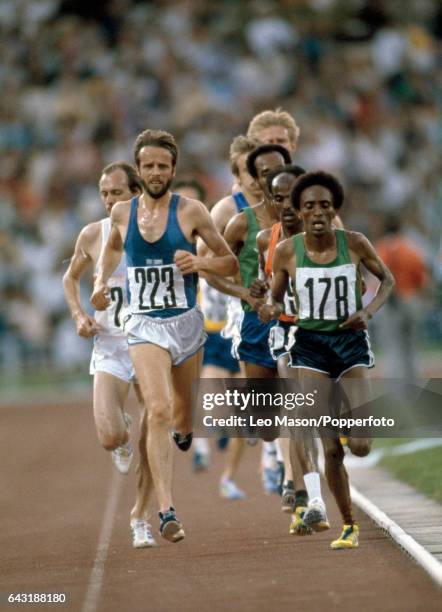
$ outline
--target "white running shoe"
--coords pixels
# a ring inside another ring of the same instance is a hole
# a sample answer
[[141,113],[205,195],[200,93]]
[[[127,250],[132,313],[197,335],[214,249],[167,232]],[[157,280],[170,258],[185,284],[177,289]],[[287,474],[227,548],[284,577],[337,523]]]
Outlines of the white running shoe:
[[[118,471],[122,474],[128,474],[134,454],[134,452],[130,440],[126,444],[118,447],[111,452],[112,458],[115,465]],[[128,433],[130,433],[132,421],[131,417],[128,413],[124,413],[123,418],[126,424]]]
[[317,532],[328,530],[330,527],[327,516],[326,509],[325,505],[322,499],[318,498],[310,500],[309,502],[303,518],[305,525],[310,528]]
[[145,548],[152,547],[156,546],[156,542],[151,532],[151,526],[146,520],[142,519],[132,519],[130,523],[131,531],[132,531],[133,545],[134,548]]
[[236,500],[245,498],[246,496],[245,492],[240,489],[233,480],[228,479],[224,479],[220,482],[219,489],[219,493],[221,497],[227,499],[232,500]]

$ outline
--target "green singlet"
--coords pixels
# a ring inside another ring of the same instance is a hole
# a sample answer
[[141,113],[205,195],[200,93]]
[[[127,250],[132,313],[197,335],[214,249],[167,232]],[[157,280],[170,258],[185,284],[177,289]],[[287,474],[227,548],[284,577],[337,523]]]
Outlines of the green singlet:
[[314,331],[329,332],[337,331],[340,324],[362,307],[361,290],[356,266],[351,260],[345,231],[335,229],[337,257],[331,262],[326,264],[313,262],[306,254],[303,232],[293,237],[296,259],[295,297],[298,309],[299,319],[297,323],[298,327]]
[[[242,212],[246,215],[248,224],[247,236],[238,258],[242,283],[244,287],[249,288],[253,282],[258,276],[259,263],[258,252],[256,242],[256,237],[261,229],[252,208],[245,208]],[[252,310],[251,306],[246,302],[241,302],[243,310],[247,312]]]

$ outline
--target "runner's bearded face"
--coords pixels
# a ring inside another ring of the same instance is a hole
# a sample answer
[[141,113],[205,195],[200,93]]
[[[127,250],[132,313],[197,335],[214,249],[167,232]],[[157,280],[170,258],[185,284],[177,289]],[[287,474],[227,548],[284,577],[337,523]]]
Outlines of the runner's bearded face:
[[154,199],[158,199],[165,195],[170,188],[175,172],[171,153],[166,149],[161,147],[145,146],[139,151],[139,172],[148,195]]
[[332,228],[332,222],[336,214],[336,211],[333,205],[333,195],[327,188],[317,185],[306,188],[301,194],[300,199],[300,214],[304,224],[304,228],[307,234],[313,235],[319,237],[330,232]]
[[112,208],[116,202],[129,200],[133,195],[129,187],[127,173],[121,169],[117,169],[110,173],[102,175],[99,182],[99,190],[101,199],[106,209],[106,212],[110,215]]

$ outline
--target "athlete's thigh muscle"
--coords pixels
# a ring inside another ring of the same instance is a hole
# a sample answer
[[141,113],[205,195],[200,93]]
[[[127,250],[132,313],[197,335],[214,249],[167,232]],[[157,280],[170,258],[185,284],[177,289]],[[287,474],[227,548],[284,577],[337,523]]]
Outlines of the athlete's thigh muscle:
[[93,406],[95,423],[98,435],[102,444],[112,446],[119,443],[125,435],[126,425],[123,419],[123,411],[128,395],[130,384],[106,372],[97,371],[94,375],[94,399]]
[[122,410],[126,401],[131,383],[129,383],[106,372],[97,371],[94,376],[94,411],[95,415],[111,415]]
[[228,370],[228,369],[210,364],[208,365],[204,365],[201,372],[201,378],[232,378],[236,375]]
[[171,358],[168,351],[154,344],[145,343],[143,344],[137,344],[130,347],[130,352],[137,378],[146,406],[148,410],[154,405],[161,403],[166,403],[170,406],[172,401]]
[[181,364],[172,368],[172,378],[175,400],[180,403],[190,404],[192,389],[192,384],[200,377],[202,365],[203,350],[201,349],[194,355]]

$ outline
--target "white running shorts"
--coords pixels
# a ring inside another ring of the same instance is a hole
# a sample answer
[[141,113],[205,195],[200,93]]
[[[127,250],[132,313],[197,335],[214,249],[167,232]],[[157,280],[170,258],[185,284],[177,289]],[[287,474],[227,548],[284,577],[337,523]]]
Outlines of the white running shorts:
[[167,318],[151,317],[147,315],[133,314],[125,318],[124,325],[124,332],[127,336],[129,346],[146,343],[158,345],[168,351],[171,355],[173,366],[179,365],[198,351],[204,344],[207,336],[204,331],[204,317],[199,307],[195,307],[177,316]]
[[124,336],[119,337],[102,335],[98,334],[94,339],[94,346],[91,358],[90,367],[90,374],[93,375],[97,372],[105,372],[114,376],[126,382],[135,382],[135,373],[129,352],[127,340]]

